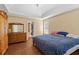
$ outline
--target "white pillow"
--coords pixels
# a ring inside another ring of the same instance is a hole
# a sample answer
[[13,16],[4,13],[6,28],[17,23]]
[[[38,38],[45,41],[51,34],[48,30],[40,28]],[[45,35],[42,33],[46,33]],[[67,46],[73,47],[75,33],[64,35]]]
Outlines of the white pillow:
[[68,34],[67,37],[78,38],[79,38],[79,36],[77,35],[72,34]]

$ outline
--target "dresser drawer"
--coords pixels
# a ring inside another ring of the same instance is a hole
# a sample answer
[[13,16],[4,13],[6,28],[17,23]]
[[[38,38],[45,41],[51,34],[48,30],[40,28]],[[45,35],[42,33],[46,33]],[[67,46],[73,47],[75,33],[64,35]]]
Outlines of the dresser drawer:
[[8,38],[9,36],[9,43],[14,43],[19,42],[26,41],[26,33],[9,33]]

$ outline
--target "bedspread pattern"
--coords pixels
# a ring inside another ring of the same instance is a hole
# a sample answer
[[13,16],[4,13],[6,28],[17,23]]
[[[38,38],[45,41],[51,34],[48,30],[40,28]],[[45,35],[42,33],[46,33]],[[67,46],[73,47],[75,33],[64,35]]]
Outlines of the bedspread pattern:
[[33,44],[35,44],[35,46],[39,48],[44,54],[51,55],[61,55],[65,54],[67,50],[73,47],[74,47],[74,46],[79,44],[79,39],[70,38],[66,37],[57,36],[47,35],[40,35],[42,36],[33,37]]

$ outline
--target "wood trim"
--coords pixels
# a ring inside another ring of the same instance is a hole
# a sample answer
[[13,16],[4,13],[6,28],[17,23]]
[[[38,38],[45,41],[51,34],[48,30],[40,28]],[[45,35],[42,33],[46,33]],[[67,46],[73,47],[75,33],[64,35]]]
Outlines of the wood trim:
[[3,18],[7,19],[8,17],[6,12],[2,10],[0,10],[0,14]]
[[23,25],[25,24],[19,23],[8,23],[11,25]]

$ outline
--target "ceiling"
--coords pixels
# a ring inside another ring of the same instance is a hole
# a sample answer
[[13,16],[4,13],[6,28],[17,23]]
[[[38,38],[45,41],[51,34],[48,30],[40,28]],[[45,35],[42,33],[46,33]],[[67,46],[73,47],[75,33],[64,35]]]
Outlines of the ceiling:
[[1,4],[0,7],[1,9],[3,5],[4,7],[2,8],[6,9],[6,10],[8,13],[8,15],[17,16],[23,16],[31,18],[38,18],[43,19],[48,18],[48,17],[57,15],[61,13],[69,11],[73,9],[79,8],[79,4]]

